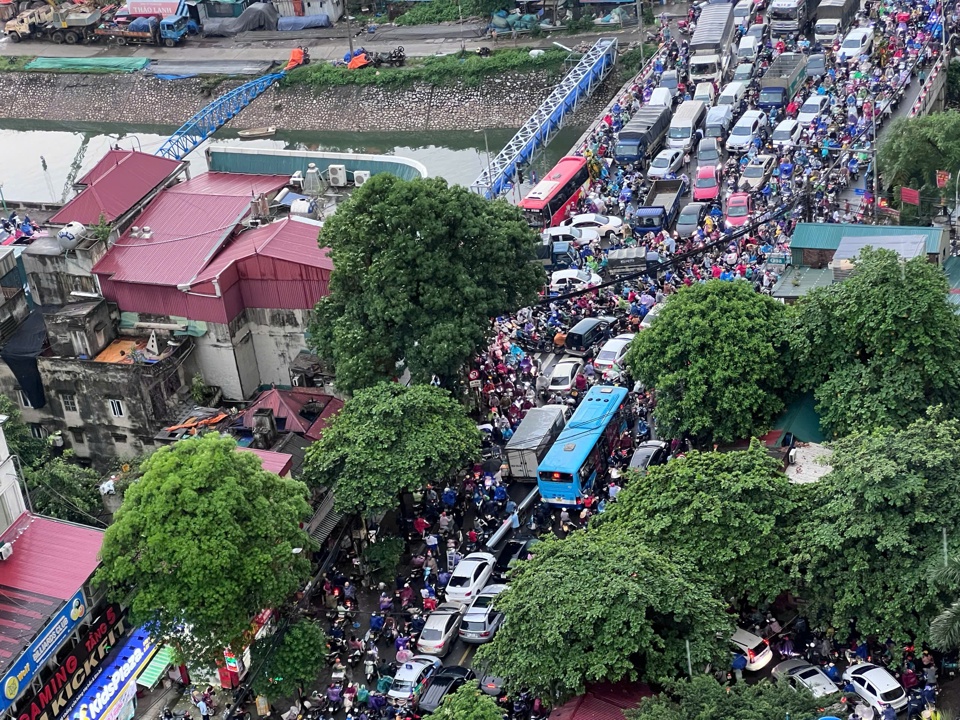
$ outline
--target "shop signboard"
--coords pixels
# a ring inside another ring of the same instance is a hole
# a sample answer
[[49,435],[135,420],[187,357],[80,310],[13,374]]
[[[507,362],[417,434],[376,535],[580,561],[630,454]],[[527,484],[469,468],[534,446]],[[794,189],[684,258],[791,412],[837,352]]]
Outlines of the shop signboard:
[[51,620],[43,631],[31,644],[9,670],[3,681],[3,691],[0,697],[0,714],[4,711],[16,700],[22,689],[28,687],[38,671],[61,646],[63,641],[74,629],[87,612],[82,591],[78,591]]
[[81,694],[88,681],[99,673],[100,666],[109,655],[111,650],[127,633],[124,614],[116,604],[109,606],[98,616],[79,642],[35,695],[25,698],[18,703],[17,720],[56,720],[66,713],[72,701]]

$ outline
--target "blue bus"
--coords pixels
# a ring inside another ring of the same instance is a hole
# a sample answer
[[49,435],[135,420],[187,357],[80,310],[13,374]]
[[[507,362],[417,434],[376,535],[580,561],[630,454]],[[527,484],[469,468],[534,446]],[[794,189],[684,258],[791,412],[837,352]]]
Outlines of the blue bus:
[[622,407],[628,393],[624,388],[612,386],[595,386],[589,390],[579,406],[538,467],[538,486],[542,499],[547,503],[560,506],[577,506],[581,504],[585,491],[590,490],[599,475],[607,466],[607,462],[616,441],[626,427],[626,419]]

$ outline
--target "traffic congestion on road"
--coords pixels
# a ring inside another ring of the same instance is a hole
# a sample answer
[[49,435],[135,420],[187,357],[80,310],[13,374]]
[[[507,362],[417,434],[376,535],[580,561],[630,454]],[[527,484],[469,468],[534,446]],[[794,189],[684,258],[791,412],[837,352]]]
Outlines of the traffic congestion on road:
[[[475,408],[483,415],[484,455],[455,482],[427,489],[399,527],[412,560],[408,571],[376,589],[374,607],[366,608],[347,575],[332,571],[323,588],[330,634],[332,680],[326,693],[314,697],[318,708],[360,719],[420,717],[438,708],[444,697],[475,677],[485,693],[497,698],[505,718],[541,720],[549,715],[548,702],[521,690],[507,694],[504,681],[468,661],[476,645],[491,641],[504,620],[493,602],[509,583],[508,570],[531,555],[544,532],[566,537],[617,500],[627,468],[641,471],[687,452],[684,438],[659,438],[650,416],[657,395],[633,381],[623,361],[631,340],[651,326],[660,310],[680,288],[711,279],[751,283],[758,293],[770,293],[780,276],[771,256],[789,252],[792,231],[801,216],[821,222],[865,222],[875,217],[878,202],[875,152],[880,129],[922,81],[925,70],[944,51],[943,38],[956,24],[952,8],[946,24],[937,0],[823,0],[823,16],[765,9],[763,0],[743,0],[738,4],[700,4],[678,23],[661,21],[661,49],[638,80],[615,102],[575,150],[542,178],[519,204],[530,224],[542,233],[539,258],[550,275],[540,304],[495,321],[487,350],[474,359],[469,375]],[[813,628],[797,612],[769,614],[754,608],[742,613],[731,643],[733,662],[716,673],[732,682],[764,671],[825,696],[843,688],[848,709],[862,719],[918,716],[935,705],[938,677],[956,672],[956,659],[896,649],[851,625],[844,633]],[[562,450],[578,438],[576,457]]]

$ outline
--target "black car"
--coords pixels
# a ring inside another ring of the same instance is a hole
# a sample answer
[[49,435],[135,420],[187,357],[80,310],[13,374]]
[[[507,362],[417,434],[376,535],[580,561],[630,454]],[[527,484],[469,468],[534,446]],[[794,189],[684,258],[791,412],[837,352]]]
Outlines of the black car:
[[629,466],[629,470],[637,470],[644,472],[651,467],[666,464],[668,459],[670,446],[667,442],[656,440],[650,440],[640,444],[632,456]]
[[498,554],[494,570],[494,574],[498,577],[504,577],[518,559],[525,559],[533,546],[540,541],[536,538],[516,538],[508,541]]
[[468,681],[476,678],[475,672],[471,669],[459,666],[448,666],[440,669],[432,678],[428,686],[420,698],[418,708],[425,713],[432,713],[438,709],[447,695],[455,692]]

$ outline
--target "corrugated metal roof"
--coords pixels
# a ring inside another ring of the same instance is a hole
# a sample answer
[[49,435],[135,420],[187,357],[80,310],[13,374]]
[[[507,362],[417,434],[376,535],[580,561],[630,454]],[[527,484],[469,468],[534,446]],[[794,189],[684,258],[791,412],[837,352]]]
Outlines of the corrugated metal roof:
[[0,536],[0,541],[13,543],[13,555],[0,564],[0,596],[10,590],[39,594],[65,601],[72,597],[90,577],[99,564],[99,554],[103,540],[103,531],[25,513]]
[[97,225],[101,214],[111,222],[125,214],[175,171],[181,165],[179,161],[129,150],[111,150],[78,182],[88,186],[50,218],[50,222],[59,224],[75,221],[88,225]]
[[[254,412],[260,409],[271,409],[279,428],[287,432],[294,432],[312,439],[318,439],[329,418],[343,407],[342,401],[329,395],[321,388],[295,388],[288,391],[274,388],[263,392],[257,398],[243,413],[243,426],[252,429]],[[303,408],[309,403],[316,403],[322,406],[319,415],[312,419],[301,414]]]
[[324,175],[331,164],[343,165],[349,174],[359,170],[369,171],[373,175],[380,173],[388,173],[403,179],[411,179],[428,176],[426,167],[416,160],[395,156],[355,153],[344,153],[298,150],[280,150],[268,148],[236,147],[209,147],[207,154],[211,170],[235,173],[266,173],[291,175],[298,171],[306,173],[309,164],[313,162]]
[[843,237],[900,237],[914,235],[921,235],[925,238],[927,254],[939,254],[945,230],[939,228],[904,226],[880,226],[838,223],[798,223],[792,236],[790,245],[792,250],[803,249],[815,249],[836,250]]
[[220,173],[207,173],[161,192],[136,221],[138,226],[151,228],[151,238],[132,237],[129,230],[94,267],[93,272],[115,282],[173,286],[188,284],[202,271],[242,218],[247,215],[251,196],[260,193],[271,193],[284,186],[288,178],[281,176],[238,175]]
[[772,298],[796,298],[803,297],[813,289],[827,287],[834,283],[834,273],[832,268],[818,269],[800,266],[789,266],[772,289]]
[[283,476],[291,471],[293,460],[292,455],[285,453],[258,449],[247,447],[237,447],[238,451],[253,453],[261,459],[263,469],[278,475]]

